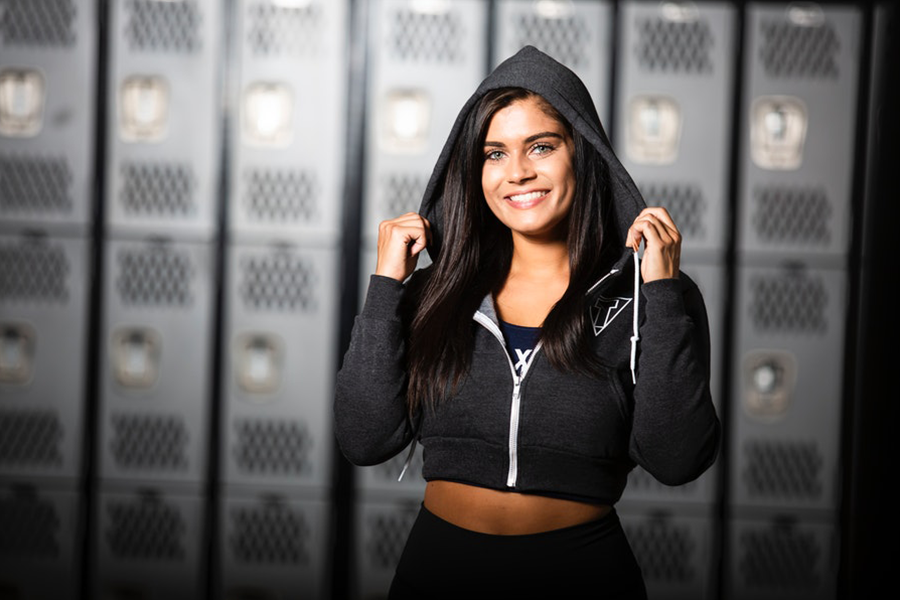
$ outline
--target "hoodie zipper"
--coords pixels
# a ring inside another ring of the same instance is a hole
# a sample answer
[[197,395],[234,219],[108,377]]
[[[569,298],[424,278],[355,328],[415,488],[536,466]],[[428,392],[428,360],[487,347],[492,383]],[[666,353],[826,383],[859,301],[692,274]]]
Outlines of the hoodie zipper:
[[494,322],[481,312],[476,312],[473,318],[497,338],[509,365],[514,385],[512,395],[508,443],[509,466],[507,477],[507,487],[515,487],[517,480],[518,462],[517,457],[518,437],[521,397],[521,384],[541,347],[541,342],[539,341],[531,355],[523,367],[521,375],[517,374],[511,358],[508,353],[502,333]]

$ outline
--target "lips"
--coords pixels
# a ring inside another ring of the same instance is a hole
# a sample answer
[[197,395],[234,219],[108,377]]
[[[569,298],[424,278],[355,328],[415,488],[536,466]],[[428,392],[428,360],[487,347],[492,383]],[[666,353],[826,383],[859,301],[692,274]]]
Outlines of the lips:
[[550,192],[547,190],[536,190],[523,193],[506,196],[505,199],[512,205],[517,208],[528,208],[537,204]]

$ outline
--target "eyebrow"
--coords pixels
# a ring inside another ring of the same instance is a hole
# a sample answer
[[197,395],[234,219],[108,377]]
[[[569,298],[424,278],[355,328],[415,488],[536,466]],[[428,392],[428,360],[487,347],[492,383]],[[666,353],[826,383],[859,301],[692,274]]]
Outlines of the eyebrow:
[[[525,145],[529,144],[539,139],[550,137],[562,140],[563,136],[558,133],[547,131],[531,135],[523,141]],[[490,147],[505,147],[505,143],[490,141],[485,141],[483,146]]]

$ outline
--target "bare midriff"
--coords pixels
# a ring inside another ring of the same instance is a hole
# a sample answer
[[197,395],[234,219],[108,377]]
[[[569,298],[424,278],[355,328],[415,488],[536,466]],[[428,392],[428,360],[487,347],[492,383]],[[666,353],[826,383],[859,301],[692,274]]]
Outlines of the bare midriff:
[[544,532],[581,524],[602,518],[611,511],[611,506],[595,504],[537,495],[502,491],[442,480],[435,480],[427,483],[423,505],[432,513],[444,520],[468,530],[495,535],[520,535]]

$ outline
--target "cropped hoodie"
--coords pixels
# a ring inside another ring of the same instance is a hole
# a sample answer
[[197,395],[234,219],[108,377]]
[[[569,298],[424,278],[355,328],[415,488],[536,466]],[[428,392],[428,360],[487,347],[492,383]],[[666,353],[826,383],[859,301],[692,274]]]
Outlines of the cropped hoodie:
[[572,71],[533,47],[526,47],[494,69],[462,108],[439,158],[423,198],[420,213],[430,221],[433,235],[427,251],[434,260],[441,251],[442,237],[440,182],[467,113],[488,90],[517,86],[535,92],[552,104],[596,149],[608,168],[612,205],[604,208],[603,243],[622,248],[606,265],[585,300],[593,330],[588,335],[601,368],[592,375],[561,371],[553,367],[538,345],[518,374],[506,348],[490,294],[472,316],[475,346],[470,368],[454,395],[409,419],[406,402],[406,327],[410,318],[409,285],[373,274],[364,306],[355,321],[351,340],[336,381],[334,409],[336,437],[344,456],[355,465],[371,465],[386,461],[417,440],[423,445],[423,478],[456,481],[499,490],[550,495],[612,505],[620,499],[628,474],[637,463],[664,484],[679,485],[697,478],[715,461],[719,442],[719,424],[709,392],[709,335],[705,305],[696,284],[682,272],[678,278],[640,283],[638,255],[625,247],[626,232],[645,204],[634,183],[613,152],[586,87]]

